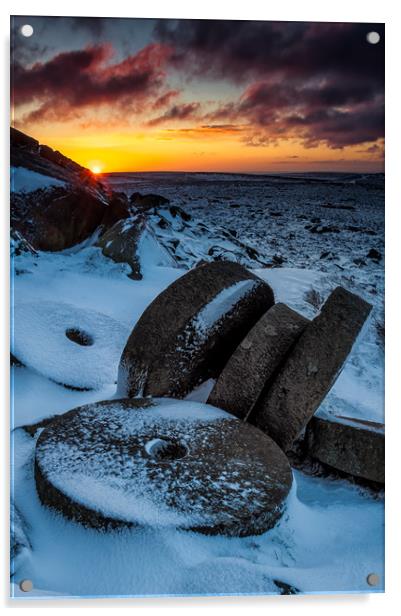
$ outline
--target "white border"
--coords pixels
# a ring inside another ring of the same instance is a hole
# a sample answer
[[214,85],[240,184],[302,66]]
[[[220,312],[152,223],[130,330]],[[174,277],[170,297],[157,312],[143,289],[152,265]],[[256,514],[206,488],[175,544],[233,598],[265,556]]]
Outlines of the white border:
[[[401,587],[401,562],[400,519],[401,501],[400,462],[397,454],[400,447],[401,404],[398,385],[401,379],[400,337],[401,327],[401,307],[400,303],[401,263],[399,247],[401,243],[400,159],[401,155],[400,111],[401,93],[400,82],[401,35],[400,4],[389,0],[364,1],[336,0],[329,4],[320,0],[282,0],[272,3],[255,0],[235,4],[233,0],[204,0],[196,5],[185,0],[150,0],[145,3],[117,0],[108,4],[91,1],[84,3],[74,0],[62,5],[49,0],[7,2],[3,1],[0,20],[2,57],[0,98],[2,107],[1,119],[2,145],[0,149],[2,177],[1,242],[1,277],[2,303],[1,320],[4,368],[1,372],[0,390],[2,395],[1,413],[3,418],[1,443],[2,517],[1,597],[3,606],[19,610],[27,608],[67,608],[76,614],[85,609],[146,609],[151,612],[162,610],[166,613],[212,611],[239,614],[249,607],[251,616],[264,613],[270,609],[282,611],[297,610],[298,616],[326,613],[378,615],[380,609],[389,610],[399,604],[398,597]],[[386,22],[386,278],[386,416],[387,458],[386,553],[386,594],[277,597],[265,597],[128,599],[20,601],[8,599],[8,546],[8,427],[8,352],[7,341],[9,324],[7,299],[9,282],[8,239],[8,148],[9,104],[8,100],[9,48],[9,14],[138,17],[169,17],[319,21]]]

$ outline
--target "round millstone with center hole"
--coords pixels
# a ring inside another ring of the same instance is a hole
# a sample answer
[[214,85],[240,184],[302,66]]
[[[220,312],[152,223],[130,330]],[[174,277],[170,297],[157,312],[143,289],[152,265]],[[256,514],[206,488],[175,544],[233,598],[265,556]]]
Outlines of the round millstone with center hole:
[[13,355],[23,364],[56,382],[65,386],[80,389],[98,389],[106,385],[116,382],[120,356],[129,334],[129,328],[107,315],[97,311],[78,307],[67,303],[47,301],[37,301],[30,303],[22,303],[15,306],[14,319]]
[[42,503],[87,526],[106,529],[123,525],[141,525],[179,528],[213,534],[245,536],[264,532],[273,526],[283,513],[285,500],[292,483],[292,473],[286,457],[276,444],[259,430],[212,406],[195,402],[166,399],[124,399],[94,403],[68,412],[57,418],[42,431],[36,444],[35,461],[35,475],[37,490]]

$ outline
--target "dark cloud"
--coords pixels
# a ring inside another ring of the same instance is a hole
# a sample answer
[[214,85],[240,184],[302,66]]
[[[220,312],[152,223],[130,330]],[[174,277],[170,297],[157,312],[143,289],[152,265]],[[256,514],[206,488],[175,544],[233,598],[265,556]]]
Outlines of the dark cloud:
[[162,94],[157,98],[153,102],[152,107],[154,110],[164,108],[170,105],[172,100],[177,97],[180,93],[179,90],[168,90],[168,91]]
[[265,145],[276,142],[280,138],[302,139],[309,148],[323,142],[333,149],[376,140],[384,135],[384,104],[383,97],[371,88],[351,83],[347,89],[341,90],[334,82],[322,81],[319,85],[303,87],[300,83],[285,82],[277,83],[256,82],[247,87],[236,104],[223,105],[208,115],[212,121],[224,119],[249,124],[249,130],[245,139],[249,145]]
[[[282,138],[301,139],[308,148],[323,143],[332,148],[340,148],[350,145],[375,141],[383,137],[384,131],[384,104],[383,97],[372,92],[364,98],[357,89],[339,95],[331,89],[330,84],[315,90],[294,87],[290,84],[269,84],[257,82],[248,87],[236,103],[225,104],[206,116],[211,121],[221,121],[236,122],[249,127],[244,136],[244,140],[248,145],[263,146],[275,143]],[[339,101],[335,104],[328,104],[327,99]]]
[[[334,148],[376,140],[383,136],[384,56],[384,24],[370,24],[178,20],[180,21],[158,21],[155,31],[160,40],[169,43],[175,50],[171,60],[175,66],[192,71],[195,78],[206,74],[209,78],[230,79],[237,83],[250,83],[239,100],[219,105],[208,117],[212,121],[230,122],[235,121],[248,122],[250,128],[246,140],[251,145],[263,145],[274,142],[279,138],[302,138],[308,146],[322,142]],[[372,30],[379,32],[382,41],[377,45],[370,45],[365,36]]]
[[151,120],[148,123],[149,126],[154,126],[168,122],[172,120],[180,120],[192,118],[195,118],[200,105],[198,102],[194,102],[192,103],[188,103],[178,104],[174,105],[165,111],[162,115]]
[[170,54],[169,46],[157,44],[150,44],[134,55],[128,56],[120,62],[112,63],[113,50],[111,46],[106,44],[87,47],[83,50],[60,53],[46,62],[37,63],[29,68],[16,61],[13,68],[11,85],[13,98],[17,105],[34,102],[39,105],[28,119],[38,120],[49,116],[53,117],[58,114],[63,118],[69,111],[74,114],[88,106],[97,106],[103,104],[129,106],[134,101],[142,101],[147,97],[156,98],[160,94],[165,82],[164,66]]
[[[107,29],[115,35],[127,33],[127,20],[115,20],[111,29],[106,18],[33,18],[39,36],[34,41],[15,36],[25,17],[13,19],[13,39],[19,41],[13,57],[12,94],[15,107],[27,104],[36,108],[25,118],[26,122],[80,117],[88,112],[95,114],[97,106],[108,105],[111,114],[137,118],[138,112],[151,112],[156,116],[147,123],[154,126],[189,120],[190,131],[218,131],[218,126],[238,132],[246,144],[263,147],[280,139],[300,139],[308,148],[323,142],[333,148],[378,141],[384,136],[384,25],[378,24],[227,21],[195,20],[159,20],[154,27],[152,43],[148,43],[153,22],[142,32],[146,45],[136,53],[125,53],[124,59],[114,60],[111,44],[96,44],[100,36],[103,40]],[[43,29],[51,30],[56,20],[61,32],[68,24],[69,31],[79,31],[81,44],[60,53],[40,47],[37,42]],[[180,101],[177,85],[185,82],[189,101],[192,80],[200,80],[209,95],[206,103]],[[216,101],[212,109],[213,81],[230,81],[237,85],[242,94],[230,100]],[[366,41],[366,34],[373,29],[381,34],[381,42],[373,46]],[[93,42],[82,49],[82,38]]]
[[[178,64],[189,64],[194,72],[204,72],[244,80],[250,75],[267,75],[280,74],[302,79],[317,76],[339,75],[343,78],[350,75],[355,75],[379,82],[383,82],[384,43],[384,24],[368,24],[238,21],[198,20],[160,20],[155,27],[155,36],[161,40],[169,43],[175,48],[174,61]],[[382,38],[378,45],[371,45],[366,42],[366,34],[372,30],[378,31]]]

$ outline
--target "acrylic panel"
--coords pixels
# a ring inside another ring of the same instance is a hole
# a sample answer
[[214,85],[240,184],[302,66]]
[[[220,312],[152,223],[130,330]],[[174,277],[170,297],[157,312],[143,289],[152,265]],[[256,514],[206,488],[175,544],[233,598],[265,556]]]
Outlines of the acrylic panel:
[[11,595],[17,598],[336,593],[384,591],[384,24],[16,16],[11,18],[11,401]]

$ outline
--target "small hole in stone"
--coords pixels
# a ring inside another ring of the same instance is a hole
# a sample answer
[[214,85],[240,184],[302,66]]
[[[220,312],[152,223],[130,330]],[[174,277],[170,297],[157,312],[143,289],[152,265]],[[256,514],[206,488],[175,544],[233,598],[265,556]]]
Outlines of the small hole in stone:
[[163,437],[161,438],[155,438],[146,443],[145,450],[150,457],[157,461],[166,461],[180,459],[186,456],[188,452],[187,448],[183,443],[167,437]]
[[93,345],[94,341],[91,335],[84,331],[80,329],[76,328],[70,328],[65,331],[66,337],[73,342],[79,345],[84,346],[89,346]]

